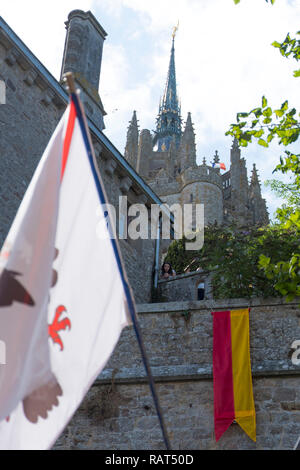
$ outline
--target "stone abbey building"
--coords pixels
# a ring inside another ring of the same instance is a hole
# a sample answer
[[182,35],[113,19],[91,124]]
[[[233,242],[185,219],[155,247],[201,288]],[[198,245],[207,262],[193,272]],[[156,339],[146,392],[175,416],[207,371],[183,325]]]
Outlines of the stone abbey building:
[[[150,214],[152,204],[203,203],[205,223],[225,224],[234,221],[240,225],[263,224],[269,222],[265,202],[261,195],[260,185],[255,167],[249,184],[248,182],[246,164],[237,145],[233,144],[230,170],[224,173],[204,161],[201,166],[196,163],[195,137],[190,113],[183,129],[176,85],[174,35],[173,37],[169,69],[164,96],[159,108],[155,136],[148,130],[139,131],[135,111],[129,126],[125,151],[123,156],[103,133],[105,112],[99,92],[103,45],[107,34],[92,13],[75,10],[70,13],[66,22],[66,36],[60,78],[56,79],[51,74],[2,18],[0,18],[0,79],[6,88],[6,104],[0,105],[0,246],[4,240],[31,178],[45,148],[68,103],[68,96],[63,79],[64,72],[72,71],[86,111],[96,157],[109,201],[118,213],[120,196],[127,196],[128,206],[138,203],[145,205]],[[146,239],[131,240],[125,237],[119,242],[128,275],[138,302],[150,302],[154,271],[158,272],[160,260],[156,255],[158,251],[156,240]],[[219,158],[216,152],[213,162],[218,163]],[[140,273],[145,276],[146,282],[141,278]]]
[[248,180],[246,163],[236,142],[234,142],[230,154],[230,169],[221,175],[220,169],[212,165],[220,162],[218,151],[214,156],[212,162],[206,162],[205,157],[201,165],[197,165],[196,158],[195,134],[190,112],[183,129],[181,114],[181,109],[177,93],[175,65],[174,33],[167,80],[163,97],[159,106],[159,111],[156,123],[156,132],[152,135],[148,129],[138,130],[137,115],[135,110],[128,129],[125,153],[125,157],[129,162],[163,201],[169,205],[176,203],[182,204],[199,203],[204,204],[204,216],[205,224],[216,222],[221,225],[234,222],[239,225],[266,225],[269,221],[265,200],[262,197],[259,179],[255,165],[253,167],[250,184]]

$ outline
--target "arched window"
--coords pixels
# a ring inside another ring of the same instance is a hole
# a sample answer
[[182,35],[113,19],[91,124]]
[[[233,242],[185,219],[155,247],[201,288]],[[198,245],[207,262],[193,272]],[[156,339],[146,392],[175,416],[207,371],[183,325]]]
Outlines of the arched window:
[[198,284],[197,289],[197,300],[203,300],[205,296],[205,285],[204,281],[200,281]]

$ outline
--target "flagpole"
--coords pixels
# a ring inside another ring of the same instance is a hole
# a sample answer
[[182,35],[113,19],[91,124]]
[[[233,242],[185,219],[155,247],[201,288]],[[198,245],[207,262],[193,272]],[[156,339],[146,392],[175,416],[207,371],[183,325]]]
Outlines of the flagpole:
[[75,82],[73,77],[73,73],[71,72],[66,72],[63,77],[66,81],[68,86],[68,89],[70,94],[74,94],[76,93],[76,89]]
[[[111,240],[118,265],[127,300],[129,310],[139,346],[146,373],[148,377],[149,384],[162,432],[164,442],[167,450],[171,450],[170,443],[163,416],[150,366],[146,352],[138,320],[132,293],[129,284],[123,264],[119,247],[115,238],[111,236]],[[68,72],[63,74],[68,86],[69,92],[73,99],[77,111],[77,115],[83,135],[88,154],[90,159],[96,184],[102,203],[107,203],[107,199],[100,175],[95,164],[94,166],[95,158],[93,148],[90,138],[87,123],[85,119],[85,115],[83,111],[83,107],[77,93],[74,78],[72,72]]]

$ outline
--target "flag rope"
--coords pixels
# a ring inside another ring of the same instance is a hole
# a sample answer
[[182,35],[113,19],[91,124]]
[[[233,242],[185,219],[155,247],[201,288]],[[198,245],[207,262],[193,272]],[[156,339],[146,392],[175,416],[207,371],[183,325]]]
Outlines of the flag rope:
[[[122,262],[121,256],[117,242],[111,231],[111,224],[107,224],[110,232],[110,237],[117,263],[125,293],[129,311],[137,339],[140,349],[143,362],[148,378],[150,388],[161,428],[164,442],[167,450],[171,450],[170,443],[165,424],[156,389],[155,384],[147,356],[140,328],[138,321],[133,297]],[[84,142],[87,152],[89,160],[95,183],[101,204],[107,204],[107,199],[103,185],[95,164],[95,158],[86,120],[82,105],[77,93],[72,90],[70,97],[75,106],[77,116],[80,126]]]

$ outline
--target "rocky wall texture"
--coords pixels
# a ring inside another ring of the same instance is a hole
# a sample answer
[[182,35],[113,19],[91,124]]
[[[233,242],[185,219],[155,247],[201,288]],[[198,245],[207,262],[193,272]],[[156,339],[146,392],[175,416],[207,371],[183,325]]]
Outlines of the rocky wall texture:
[[[151,367],[173,449],[292,449],[300,433],[300,365],[294,365],[291,359],[293,341],[300,339],[300,311],[297,303],[287,305],[276,299],[254,299],[250,302],[242,299],[227,300],[221,301],[183,302],[142,305],[138,306],[140,323]],[[63,434],[55,445],[54,449],[103,449],[124,450],[153,449],[164,450],[161,432],[135,337],[132,328],[128,327],[123,332],[115,352]],[[212,337],[212,311],[242,308],[250,306],[250,347],[257,426],[257,443],[252,442],[237,424],[232,424],[219,441],[215,443],[213,419]]]
[[178,275],[169,279],[163,279],[159,280],[158,285],[158,297],[162,299],[162,301],[171,302],[181,301],[198,300],[198,287],[200,283],[204,283],[204,297],[206,300],[212,298],[212,289],[209,274],[205,272],[201,271],[197,271],[184,274]]
[[[237,424],[232,424],[216,444],[214,437],[213,408],[213,384],[211,380],[158,383],[157,388],[171,444],[173,450],[216,450],[220,449],[233,450],[277,450],[292,449],[300,433],[300,402],[299,377],[254,377],[253,385],[257,424],[257,442],[252,442]],[[56,444],[54,449],[157,450],[165,450],[157,417],[149,391],[149,386],[145,384],[118,384],[93,387],[72,421]]]
[[13,49],[6,49],[0,42],[0,69],[1,77],[6,83],[6,104],[0,105],[0,204],[1,208],[0,225],[0,244],[1,246],[41,156],[64,110],[64,105],[62,101],[56,106],[50,98],[50,89],[42,82],[35,83],[38,74],[32,69],[25,70],[16,62],[16,51],[13,55]]

